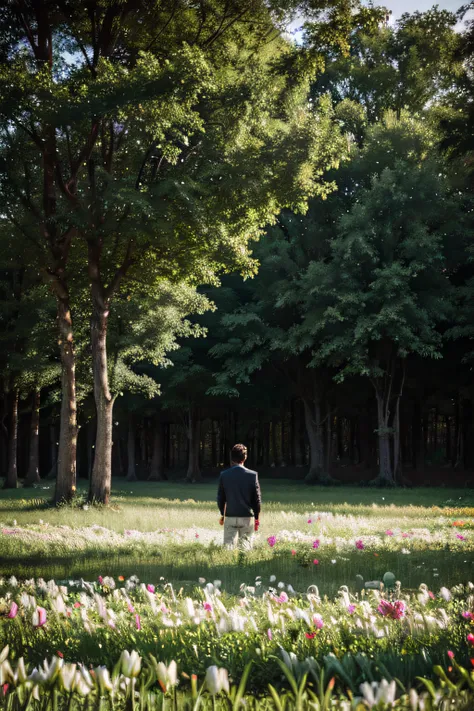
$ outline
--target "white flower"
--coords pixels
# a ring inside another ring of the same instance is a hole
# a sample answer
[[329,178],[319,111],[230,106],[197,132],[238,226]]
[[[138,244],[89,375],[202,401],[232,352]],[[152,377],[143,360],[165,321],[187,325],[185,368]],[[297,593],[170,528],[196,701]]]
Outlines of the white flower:
[[139,675],[141,667],[141,658],[135,650],[130,653],[125,649],[122,653],[120,660],[121,662],[121,670],[125,677],[136,677]]
[[213,696],[224,691],[229,694],[229,688],[228,671],[224,668],[218,668],[217,666],[213,665],[206,670],[205,683],[206,687],[211,694]]
[[103,694],[107,691],[112,691],[113,687],[109,672],[106,666],[99,666],[94,669],[95,675],[99,684],[101,694]]
[[412,711],[418,711],[418,705],[419,699],[418,694],[415,689],[410,689],[409,694],[409,698],[410,706]]
[[177,663],[173,660],[168,667],[162,662],[156,663],[156,671],[157,677],[163,689],[167,691],[170,687],[178,685],[177,670]]
[[440,594],[443,599],[448,602],[451,600],[451,594],[450,590],[445,587],[442,587],[440,590]]
[[59,674],[63,687],[65,691],[70,692],[73,690],[76,673],[76,664],[67,663],[62,666]]
[[392,706],[395,700],[396,688],[396,683],[394,680],[389,683],[386,679],[382,679],[380,683],[374,682],[370,685],[367,681],[360,685],[360,690],[363,695],[363,700],[366,702],[370,709],[382,702],[387,705]]
[[285,586],[284,582],[279,582],[277,586],[279,589],[283,589]]
[[272,583],[276,581],[276,577],[275,575],[271,575],[269,579],[270,582]]
[[[17,587],[18,586],[18,582],[16,578],[17,577],[11,576],[9,580],[8,581],[9,586],[13,587]],[[15,521],[14,524],[16,523]]]

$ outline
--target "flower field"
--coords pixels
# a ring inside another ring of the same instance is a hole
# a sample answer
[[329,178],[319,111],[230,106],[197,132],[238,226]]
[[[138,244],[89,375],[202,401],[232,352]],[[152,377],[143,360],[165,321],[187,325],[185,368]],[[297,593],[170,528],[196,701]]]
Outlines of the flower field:
[[[162,526],[149,531],[145,515],[141,526],[129,527],[131,512],[121,503],[124,527],[110,525],[110,511],[36,510],[24,499],[0,502],[0,648],[0,708],[10,709],[137,709],[345,709],[474,709],[474,637],[473,512],[468,499],[464,506],[383,506],[329,504],[305,510],[299,502],[270,507],[263,530],[248,547],[232,551],[222,550],[217,520],[204,527],[205,502],[199,504],[192,524],[176,503],[180,527]],[[69,525],[60,521],[69,512]]]

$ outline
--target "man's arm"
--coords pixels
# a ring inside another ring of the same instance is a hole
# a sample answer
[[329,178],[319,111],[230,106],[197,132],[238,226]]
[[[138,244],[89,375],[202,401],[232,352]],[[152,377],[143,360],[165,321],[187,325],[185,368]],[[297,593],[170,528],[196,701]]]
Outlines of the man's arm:
[[218,486],[217,499],[217,504],[222,517],[224,515],[225,511],[226,499],[225,492],[222,480],[222,474],[219,478]]
[[261,492],[259,482],[258,475],[256,472],[255,479],[255,485],[252,498],[252,507],[254,514],[256,520],[259,520],[259,517],[261,509]]

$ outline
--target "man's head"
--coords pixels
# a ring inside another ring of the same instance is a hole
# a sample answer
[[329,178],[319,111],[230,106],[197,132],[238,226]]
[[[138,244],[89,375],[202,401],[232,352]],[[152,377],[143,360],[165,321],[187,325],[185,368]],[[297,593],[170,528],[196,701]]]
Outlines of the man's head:
[[231,454],[231,462],[235,464],[242,464],[246,461],[247,455],[247,449],[245,445],[241,444],[237,444],[232,447]]

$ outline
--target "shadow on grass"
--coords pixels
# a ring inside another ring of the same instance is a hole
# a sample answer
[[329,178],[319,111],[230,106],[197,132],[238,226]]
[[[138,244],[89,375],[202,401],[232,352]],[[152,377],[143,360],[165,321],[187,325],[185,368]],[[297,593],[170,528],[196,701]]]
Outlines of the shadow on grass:
[[[96,580],[99,575],[112,577],[137,575],[144,583],[158,583],[162,578],[177,587],[193,588],[202,577],[211,582],[218,578],[222,583],[222,589],[230,593],[237,593],[242,583],[256,587],[257,595],[261,587],[276,586],[280,582],[291,585],[297,593],[305,593],[309,585],[317,585],[321,595],[334,596],[342,585],[347,585],[354,594],[359,588],[355,577],[360,574],[366,582],[380,580],[388,570],[402,583],[402,590],[416,590],[422,582],[435,592],[442,586],[451,587],[457,584],[465,584],[473,578],[474,553],[426,550],[404,555],[397,552],[387,552],[375,557],[369,552],[361,552],[329,559],[322,555],[317,564],[311,563],[304,565],[288,552],[263,558],[254,552],[224,552],[217,547],[195,549],[165,549],[152,555],[138,551],[136,556],[117,553],[110,555],[96,551],[83,556],[76,555],[38,558],[13,557],[0,561],[0,575],[21,578],[41,577],[47,579],[65,580],[82,578],[89,581]],[[270,584],[270,576],[275,576],[276,580]]]

